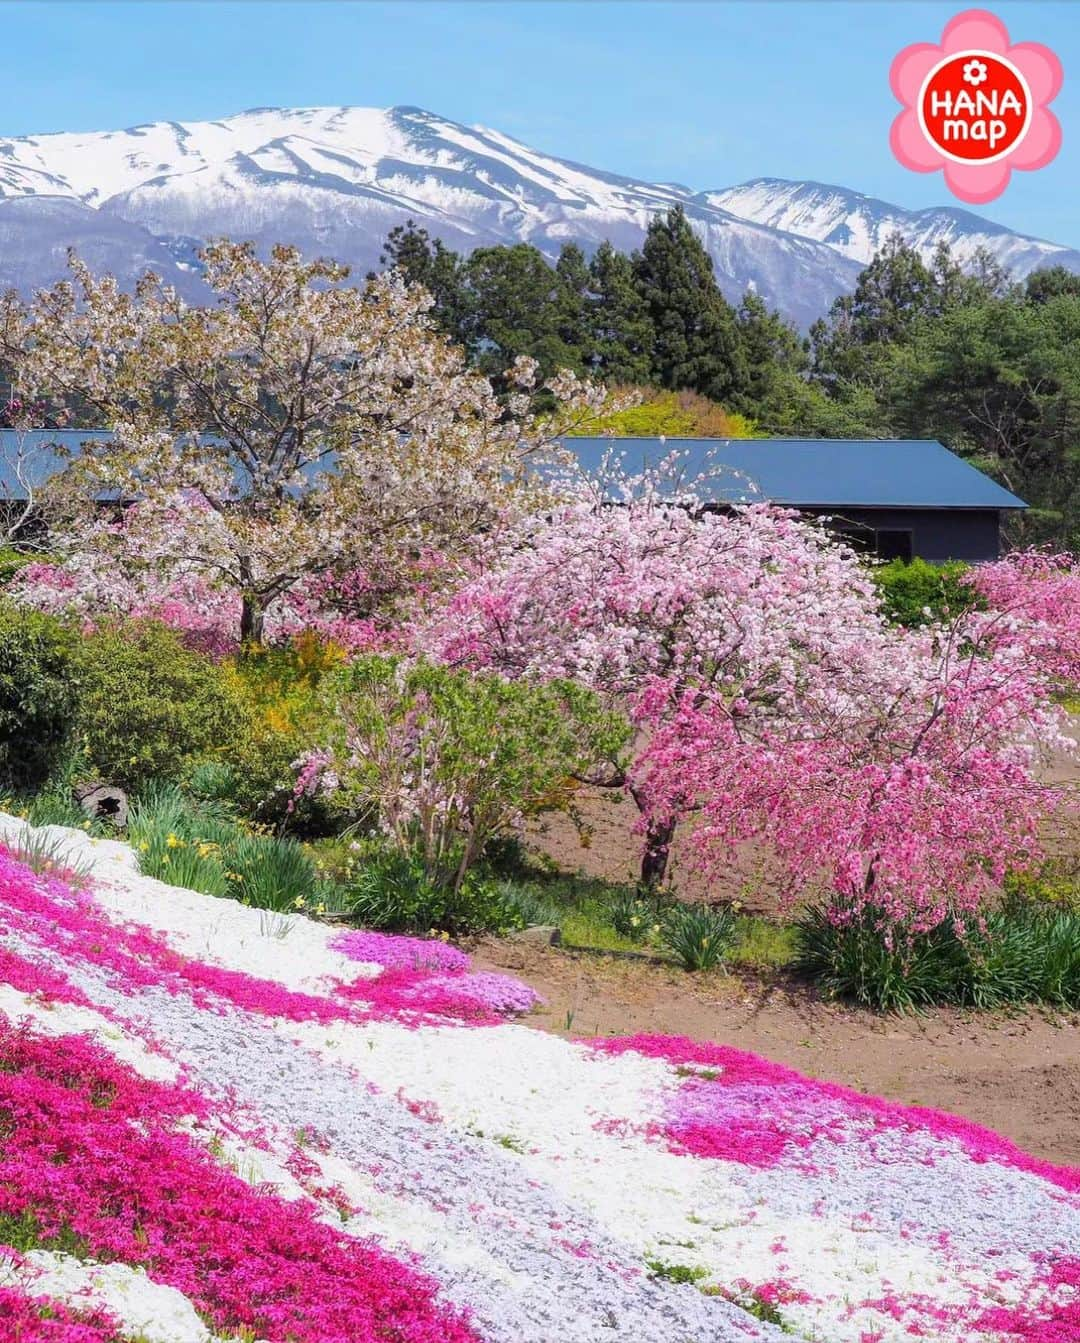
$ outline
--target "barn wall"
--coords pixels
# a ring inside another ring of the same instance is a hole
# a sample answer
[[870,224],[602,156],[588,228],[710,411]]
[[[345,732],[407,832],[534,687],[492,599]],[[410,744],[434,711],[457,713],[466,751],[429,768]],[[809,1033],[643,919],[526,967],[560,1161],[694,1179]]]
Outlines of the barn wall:
[[842,510],[806,509],[818,516],[827,515],[832,517],[838,530],[860,533],[872,542],[871,534],[880,530],[911,531],[913,555],[935,563],[957,560],[976,562],[997,559],[1000,553],[1000,516],[998,510],[976,510],[862,509],[846,508]]

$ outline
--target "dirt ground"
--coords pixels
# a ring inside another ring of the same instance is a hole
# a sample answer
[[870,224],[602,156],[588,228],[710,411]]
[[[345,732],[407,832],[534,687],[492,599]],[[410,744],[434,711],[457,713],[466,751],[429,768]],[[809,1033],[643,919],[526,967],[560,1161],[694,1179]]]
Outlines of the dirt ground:
[[[508,971],[530,983],[545,999],[545,1006],[526,1019],[534,1027],[576,1036],[653,1032],[716,1041],[761,1054],[810,1075],[904,1102],[951,1111],[1002,1133],[1033,1154],[1058,1163],[1080,1165],[1080,1016],[1041,1011],[1005,1015],[938,1010],[918,1017],[885,1017],[824,1001],[780,976],[771,981],[751,976],[694,976],[667,966],[502,941],[482,943],[475,958],[477,967]],[[633,880],[637,848],[632,832],[635,816],[632,806],[597,796],[581,800],[593,833],[586,849],[568,820],[556,817],[532,842],[565,869],[616,880]],[[689,897],[739,895],[750,911],[775,913],[766,862],[750,853],[720,888],[706,890],[676,867],[679,893]],[[1057,760],[1045,774],[1046,783],[1077,790],[1067,809],[1072,818],[1047,847],[1075,852],[1080,844],[1080,767],[1075,760]]]

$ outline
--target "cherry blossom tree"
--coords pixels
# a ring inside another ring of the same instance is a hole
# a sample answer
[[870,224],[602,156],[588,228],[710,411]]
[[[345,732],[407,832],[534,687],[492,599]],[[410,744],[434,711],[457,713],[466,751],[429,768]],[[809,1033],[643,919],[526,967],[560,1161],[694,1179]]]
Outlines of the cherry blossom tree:
[[1052,635],[995,609],[966,613],[951,623],[910,631],[886,623],[870,575],[855,554],[816,525],[761,504],[717,514],[645,477],[625,483],[616,505],[607,485],[521,525],[504,550],[457,592],[442,614],[418,633],[422,646],[453,662],[541,678],[570,676],[629,703],[640,729],[638,757],[623,780],[641,809],[646,842],[642,879],[659,880],[676,823],[694,812],[687,839],[688,854],[707,875],[718,875],[745,840],[763,841],[777,859],[788,897],[825,887],[840,917],[868,910],[910,931],[974,913],[1005,869],[1035,852],[1037,823],[1054,801],[1033,773],[1040,752],[1069,743],[1053,698],[1057,672],[1040,652]]
[[[521,391],[501,400],[429,321],[430,298],[392,274],[350,287],[347,269],[329,261],[304,261],[295,248],[276,247],[265,261],[248,245],[219,240],[202,253],[206,281],[217,301],[212,307],[191,307],[157,277],[148,273],[131,295],[72,257],[70,277],[26,303],[10,294],[0,307],[0,342],[24,386],[54,403],[75,405],[113,432],[109,441],[88,441],[53,486],[70,548],[109,549],[117,561],[190,572],[239,596],[241,637],[260,639],[269,605],[312,576],[410,563],[426,547],[465,551],[525,490],[525,462],[568,423],[585,423],[604,398],[599,391],[562,376],[550,386],[562,413],[540,423],[527,410],[533,365],[523,360],[514,371]],[[97,525],[102,498],[139,501],[139,510],[121,530]]]
[[1058,679],[1061,690],[1074,692],[1080,681],[1080,560],[1068,553],[1057,554],[1036,549],[1012,553],[999,561],[974,568],[966,579],[996,616],[993,632],[997,644],[1021,644],[1032,658],[1041,660],[1045,669]]
[[809,890],[828,891],[834,918],[874,917],[884,928],[914,932],[977,915],[1009,867],[1021,866],[1039,852],[1038,824],[1055,805],[1056,795],[1036,778],[1035,766],[1045,750],[1074,747],[1052,698],[1052,681],[1022,646],[998,642],[995,615],[975,613],[944,627],[916,630],[863,630],[858,640],[839,639],[830,660],[799,680],[795,714],[778,716],[728,704],[711,689],[687,690],[675,712],[658,716],[646,695],[638,716],[654,728],[639,768],[653,808],[673,816],[694,804],[702,814],[688,841],[693,857],[706,874],[721,870],[744,840],[764,841],[779,863],[789,900]]
[[[835,542],[824,529],[801,522],[794,514],[756,504],[732,514],[703,510],[697,497],[702,481],[686,479],[684,459],[678,453],[634,476],[613,456],[594,481],[580,481],[570,502],[521,522],[486,568],[475,575],[417,635],[422,648],[453,663],[492,668],[512,676],[577,679],[608,697],[650,705],[646,735],[681,703],[684,691],[712,692],[739,712],[753,704],[775,716],[794,714],[800,682],[813,671],[827,677],[839,641],[877,633],[881,625],[872,583],[852,552]],[[646,779],[635,771],[604,781],[627,788],[643,815],[646,837],[641,880],[652,885],[663,878],[679,809],[657,807]]]

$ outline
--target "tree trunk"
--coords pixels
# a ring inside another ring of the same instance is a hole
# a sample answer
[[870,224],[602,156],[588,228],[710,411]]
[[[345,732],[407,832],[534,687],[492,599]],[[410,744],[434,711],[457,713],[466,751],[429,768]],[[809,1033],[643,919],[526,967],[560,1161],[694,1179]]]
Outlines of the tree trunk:
[[242,600],[240,637],[243,644],[259,643],[263,639],[265,612],[258,597],[245,593]]
[[648,824],[646,831],[646,841],[641,865],[640,884],[645,889],[654,890],[661,884],[665,876],[675,829],[674,822],[657,822],[653,821]]

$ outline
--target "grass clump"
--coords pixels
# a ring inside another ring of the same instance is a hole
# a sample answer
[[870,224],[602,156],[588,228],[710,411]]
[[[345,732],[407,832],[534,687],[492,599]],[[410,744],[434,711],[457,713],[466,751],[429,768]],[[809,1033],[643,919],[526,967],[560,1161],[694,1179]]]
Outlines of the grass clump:
[[694,1285],[708,1276],[708,1270],[702,1267],[671,1263],[658,1259],[647,1259],[646,1263],[652,1276],[672,1283]]
[[279,913],[308,908],[318,911],[326,904],[324,884],[309,853],[293,839],[259,833],[235,818],[223,804],[197,803],[171,784],[148,789],[132,806],[127,835],[139,855],[140,870],[161,880],[211,895],[230,897],[257,908]]
[[810,910],[799,923],[797,967],[831,996],[849,999],[876,1010],[906,1012],[940,1004],[985,1009],[1036,1003],[1071,1009],[1080,1007],[1080,912],[1013,900],[961,935],[951,923],[889,944],[873,912],[839,924],[833,912],[821,907]]
[[475,870],[467,871],[457,887],[439,882],[418,852],[406,853],[376,839],[358,845],[354,864],[349,871],[344,897],[351,919],[361,926],[390,932],[423,933],[435,930],[458,935],[487,931],[499,931],[523,926],[525,920],[503,885]]
[[686,970],[694,972],[713,970],[725,962],[735,937],[736,915],[729,905],[698,905],[673,905],[667,912],[660,933],[662,944],[675,955]]

